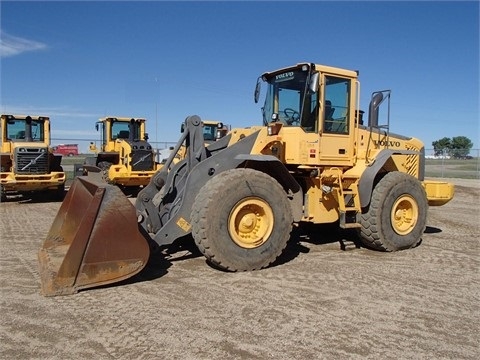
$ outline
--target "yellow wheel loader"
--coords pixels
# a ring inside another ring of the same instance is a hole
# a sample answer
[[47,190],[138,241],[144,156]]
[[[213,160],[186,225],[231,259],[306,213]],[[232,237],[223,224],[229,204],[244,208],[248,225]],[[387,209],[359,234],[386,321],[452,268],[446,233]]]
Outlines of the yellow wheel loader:
[[[137,273],[144,267],[149,257],[149,242],[165,248],[181,237],[191,234],[196,245],[211,264],[229,271],[242,271],[260,269],[268,266],[284,251],[293,226],[303,223],[338,223],[339,227],[357,229],[359,237],[366,247],[384,251],[393,251],[411,248],[419,244],[426,225],[428,206],[441,206],[453,198],[454,190],[452,183],[424,180],[424,144],[416,138],[392,133],[389,128],[390,90],[372,93],[367,122],[363,123],[363,111],[359,110],[359,84],[357,72],[313,63],[300,63],[293,66],[261,74],[255,88],[255,102],[258,102],[262,83],[266,84],[267,90],[262,111],[264,125],[233,129],[224,137],[208,146],[204,144],[201,119],[194,115],[186,119],[182,135],[164,167],[154,175],[149,184],[139,193],[134,208],[114,187],[79,178],[67,195],[39,254],[43,294],[49,296],[74,293],[79,290],[117,281]],[[185,158],[172,165],[175,154],[184,145],[186,150]]]
[[1,142],[0,155],[0,183],[1,201],[5,201],[8,192],[41,196],[57,200],[63,200],[66,177],[61,164],[62,156],[54,154],[50,146],[50,118],[45,116],[11,115],[3,114],[0,119]]
[[161,166],[154,161],[155,157],[154,150],[148,141],[148,135],[145,130],[146,119],[137,118],[115,117],[106,117],[100,119],[96,124],[96,129],[101,133],[101,148],[98,150],[94,143],[90,143],[90,149],[95,155],[86,158],[84,164],[82,165],[80,173],[106,182],[118,186],[126,193],[135,193],[143,186],[147,185],[151,178]]

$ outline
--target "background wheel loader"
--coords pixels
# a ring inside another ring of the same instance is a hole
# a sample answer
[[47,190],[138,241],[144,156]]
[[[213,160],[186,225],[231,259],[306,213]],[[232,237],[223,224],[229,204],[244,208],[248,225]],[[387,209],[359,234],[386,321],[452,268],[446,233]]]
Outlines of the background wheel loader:
[[[205,147],[217,141],[226,135],[230,131],[230,126],[218,121],[208,120],[202,120],[202,130]],[[187,153],[185,145],[183,145],[176,151],[176,155],[174,156],[172,164],[174,164],[183,159],[184,159]],[[182,123],[181,128],[181,133],[185,132],[185,123]]]
[[[390,91],[374,92],[370,103],[367,123],[363,125],[363,112],[359,110],[359,85],[358,72],[309,63],[300,63],[290,67],[265,73],[259,77],[255,91],[255,103],[259,100],[261,84],[266,83],[267,91],[262,109],[263,126],[233,129],[224,137],[208,146],[204,144],[201,119],[196,115],[186,118],[185,130],[164,167],[153,176],[149,184],[139,193],[134,207],[111,186],[78,178],[66,198],[39,253],[42,293],[48,296],[74,293],[81,289],[114,282],[137,273],[145,266],[149,256],[149,241],[165,248],[181,237],[191,234],[196,245],[210,263],[221,269],[236,271],[261,269],[272,263],[285,249],[293,225],[303,223],[337,223],[342,228],[355,228],[365,246],[383,251],[393,251],[411,248],[418,244],[425,229],[428,207],[442,205],[453,199],[454,189],[451,183],[424,180],[424,145],[419,139],[390,133],[388,113]],[[186,150],[185,158],[172,165],[175,155],[183,145]],[[379,110],[382,105],[386,109],[383,123]],[[119,229],[113,223],[123,225]]]
[[[146,119],[137,118],[115,117],[106,117],[100,119],[96,124],[96,129],[101,133],[101,149],[97,149],[94,143],[90,143],[90,150],[95,153],[95,157],[87,157],[80,171],[81,174],[97,178],[111,184],[119,186],[125,193],[131,193],[136,194],[141,186],[147,185],[155,172],[160,168],[160,164],[156,163],[154,150],[148,141],[148,135],[145,130]],[[79,170],[75,169],[78,175]]]
[[62,155],[55,155],[50,147],[50,117],[42,116],[12,115],[1,115],[0,124],[1,138],[0,161],[0,183],[1,201],[5,201],[8,192],[13,192],[23,194],[43,195],[54,200],[63,200],[66,177],[61,164]]

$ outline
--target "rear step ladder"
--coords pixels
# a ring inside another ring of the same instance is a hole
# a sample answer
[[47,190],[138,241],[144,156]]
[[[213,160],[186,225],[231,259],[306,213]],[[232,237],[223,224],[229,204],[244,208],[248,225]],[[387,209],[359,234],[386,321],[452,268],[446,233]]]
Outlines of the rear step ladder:
[[356,228],[361,226],[357,221],[357,214],[361,212],[361,208],[359,196],[358,191],[358,178],[347,188],[343,188],[343,182],[340,175],[338,181],[337,195],[338,203],[339,203],[340,227],[345,229],[350,228]]

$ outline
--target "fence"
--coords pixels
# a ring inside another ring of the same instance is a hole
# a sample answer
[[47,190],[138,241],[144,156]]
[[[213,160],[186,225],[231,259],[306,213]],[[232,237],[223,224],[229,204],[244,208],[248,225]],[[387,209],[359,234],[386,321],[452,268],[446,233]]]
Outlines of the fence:
[[434,149],[426,149],[425,152],[426,161],[425,170],[425,175],[428,177],[457,178],[476,179],[480,179],[480,149],[473,149],[469,151],[461,152],[468,154],[459,158],[455,158],[448,155],[436,155]]

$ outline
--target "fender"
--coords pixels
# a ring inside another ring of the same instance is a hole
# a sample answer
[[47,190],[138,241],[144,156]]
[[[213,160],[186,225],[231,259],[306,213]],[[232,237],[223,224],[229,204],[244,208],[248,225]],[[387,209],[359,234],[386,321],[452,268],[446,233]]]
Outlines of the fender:
[[[360,203],[362,208],[369,206],[371,196],[373,189],[373,184],[376,177],[378,173],[387,161],[389,159],[394,155],[420,155],[420,169],[423,169],[424,155],[424,150],[422,147],[421,151],[407,150],[401,150],[383,149],[375,159],[375,161],[368,167],[365,170],[361,176],[359,182],[359,189]],[[419,176],[421,181],[423,179],[423,170],[421,170]]]

